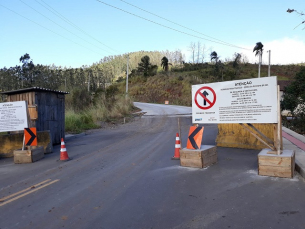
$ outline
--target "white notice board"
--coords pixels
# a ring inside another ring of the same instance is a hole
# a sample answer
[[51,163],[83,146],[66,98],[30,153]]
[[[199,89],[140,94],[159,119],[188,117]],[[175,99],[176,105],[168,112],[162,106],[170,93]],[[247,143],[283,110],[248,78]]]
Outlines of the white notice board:
[[256,78],[207,84],[193,85],[192,88],[192,122],[195,123],[272,123],[277,123],[277,108],[278,104],[277,97],[277,76],[272,77]]
[[0,132],[14,131],[18,131],[23,130],[28,127],[27,114],[27,110],[26,102],[24,101],[19,101],[15,102],[10,102],[0,103]]

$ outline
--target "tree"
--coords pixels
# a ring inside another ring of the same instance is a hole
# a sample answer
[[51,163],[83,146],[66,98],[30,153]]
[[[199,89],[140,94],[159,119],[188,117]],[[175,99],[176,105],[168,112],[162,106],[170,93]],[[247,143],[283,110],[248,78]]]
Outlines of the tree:
[[295,77],[291,84],[285,88],[284,92],[283,99],[281,102],[281,109],[283,110],[287,110],[291,112],[292,116],[296,117],[296,118],[292,120],[292,121],[294,128],[298,128],[301,132],[305,133],[305,67],[302,67]]
[[258,74],[258,78],[260,78],[260,72],[262,59],[263,49],[263,44],[261,42],[257,42],[255,48],[254,46],[253,52],[255,52],[255,56],[259,55],[259,65]]
[[168,70],[169,65],[168,58],[164,56],[161,60],[161,65],[163,69],[167,72]]
[[203,44],[201,48],[201,63],[204,63],[204,61],[206,49],[205,45]]
[[218,52],[214,51],[213,52],[212,51],[210,55],[211,63],[214,59],[215,60],[215,64],[217,64],[219,58],[217,53]]
[[33,77],[32,72],[34,68],[34,64],[28,53],[27,53],[20,57],[19,61],[22,62],[22,72],[21,74],[22,88],[24,84],[24,80],[29,81],[30,81],[29,83],[30,85],[33,81]]
[[221,76],[223,81],[223,75],[224,65],[221,61],[221,60],[218,59],[220,58],[215,50],[214,52],[213,50],[213,53],[212,51],[210,55],[211,63],[214,59],[215,61],[214,70],[215,76],[219,76],[218,75],[221,71]]
[[143,74],[145,77],[150,76],[152,76],[156,74],[157,70],[157,65],[152,65],[150,62],[150,57],[146,55],[141,58],[141,62],[137,64],[139,65],[138,66],[137,71],[143,73]]
[[240,68],[241,54],[237,53],[235,53],[234,56],[233,67],[235,70],[235,75],[238,75],[239,69]]
[[300,115],[305,117],[305,108],[304,106],[302,110],[298,109],[297,109],[299,105],[305,104],[305,67],[302,67],[300,71],[298,72],[294,78],[294,80],[290,85],[285,88],[282,103],[282,109],[289,110],[294,116],[296,115]]
[[196,47],[196,43],[192,42],[191,42],[189,46],[189,51],[191,51],[192,59],[193,65],[195,62],[195,55]]
[[196,52],[197,56],[197,65],[200,61],[201,51],[201,44],[199,40],[197,43],[197,54]]

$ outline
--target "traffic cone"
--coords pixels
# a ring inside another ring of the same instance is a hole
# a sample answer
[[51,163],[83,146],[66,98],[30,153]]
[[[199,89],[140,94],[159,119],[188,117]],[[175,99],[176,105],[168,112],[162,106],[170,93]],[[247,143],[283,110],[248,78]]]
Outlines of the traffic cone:
[[69,156],[68,156],[64,140],[63,139],[62,137],[61,139],[61,144],[60,155],[60,159],[61,161],[65,161],[69,160]]
[[173,157],[172,158],[172,159],[176,159],[179,160],[180,158],[180,149],[181,147],[179,135],[177,132],[176,136],[175,149],[175,153]]

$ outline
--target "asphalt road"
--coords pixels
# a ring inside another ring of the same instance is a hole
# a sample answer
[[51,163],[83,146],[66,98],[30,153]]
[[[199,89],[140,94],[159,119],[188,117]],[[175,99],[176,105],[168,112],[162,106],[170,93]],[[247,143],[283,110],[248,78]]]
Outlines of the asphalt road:
[[[305,228],[305,182],[298,174],[292,179],[257,176],[257,157],[258,151],[218,147],[218,163],[205,169],[180,167],[179,160],[170,160],[174,154],[175,136],[178,129],[178,116],[180,120],[182,133],[182,146],[186,145],[186,138],[191,122],[191,117],[186,115],[191,109],[181,107],[136,103],[137,106],[147,109],[147,113],[133,122],[110,129],[95,130],[83,135],[68,139],[65,144],[71,161],[63,162],[59,161],[60,147],[55,145],[53,152],[40,161],[30,164],[14,164],[12,158],[0,158],[0,228],[63,228],[146,229],[225,228]],[[205,125],[203,144],[214,145],[217,132],[217,125]]]

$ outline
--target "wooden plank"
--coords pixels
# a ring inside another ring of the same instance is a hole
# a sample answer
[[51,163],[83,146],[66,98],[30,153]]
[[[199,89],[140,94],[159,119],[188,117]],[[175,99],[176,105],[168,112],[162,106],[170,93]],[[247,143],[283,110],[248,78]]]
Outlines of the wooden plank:
[[274,147],[269,145],[268,143],[267,143],[260,137],[255,133],[253,132],[252,131],[249,127],[246,126],[242,123],[239,124],[246,130],[249,131],[250,134],[252,135],[262,143],[268,147],[269,148],[273,150],[274,150]]
[[258,157],[258,161],[259,165],[270,166],[290,167],[291,167],[293,158],[283,157]]
[[214,156],[216,153],[217,155],[217,150],[216,145],[215,147],[205,150],[202,152],[202,157],[204,158]]
[[33,105],[32,92],[29,92],[28,95],[28,103],[29,105]]
[[294,174],[294,172],[291,168],[287,167],[281,167],[277,166],[272,167],[272,166],[259,165],[259,175],[271,176],[287,178],[292,178]]
[[200,160],[196,159],[187,159],[181,160],[181,159],[180,157],[180,162],[181,166],[190,167],[201,168],[203,167],[202,160],[198,159]]
[[252,125],[254,124],[248,123],[247,124],[247,125],[256,131],[256,132],[260,134],[260,136],[264,138],[268,143],[272,145],[273,143],[273,141],[266,136],[265,135],[264,133],[263,133],[254,126]]
[[44,156],[44,147],[42,146],[40,146],[36,148],[31,150],[32,156],[31,154],[32,158],[32,162],[33,162],[37,161],[43,158]]
[[[259,141],[239,124],[218,124],[218,132],[216,140],[217,146],[226,147],[242,148],[262,150],[263,149],[267,147],[264,144]],[[252,124],[253,126],[261,132],[267,137],[273,141],[274,138],[273,133],[273,124]]]
[[198,159],[198,160],[202,158],[200,154],[196,153],[182,153],[184,152],[180,153],[180,158],[189,159]]
[[194,150],[183,148],[185,149],[180,150],[180,160],[181,166],[191,167],[202,168],[208,166],[217,162],[217,150],[216,146],[213,146],[203,145],[200,150]]
[[209,166],[213,164],[217,163],[217,155],[214,155],[203,159],[203,167]]
[[27,150],[15,150],[14,153],[14,163],[18,164],[25,163],[32,163],[31,152]]

